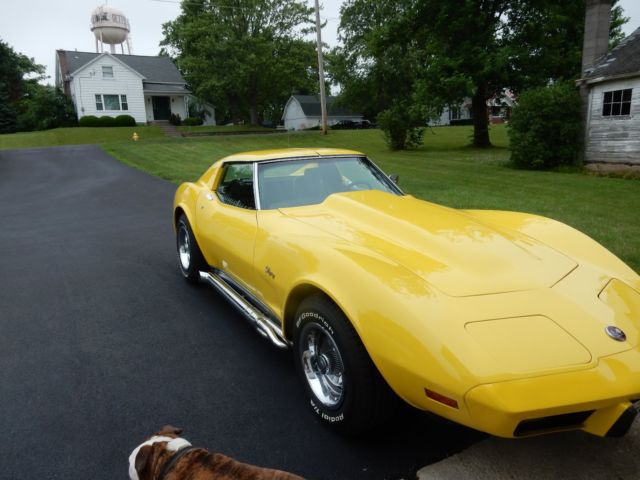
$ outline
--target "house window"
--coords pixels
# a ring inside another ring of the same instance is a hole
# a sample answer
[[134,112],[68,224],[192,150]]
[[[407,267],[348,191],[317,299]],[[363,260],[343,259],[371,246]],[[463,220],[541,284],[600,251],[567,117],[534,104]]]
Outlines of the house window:
[[450,106],[449,109],[450,116],[450,120],[456,120],[460,119],[460,108],[457,106]]
[[631,114],[630,113],[632,93],[632,89],[625,89],[623,90],[619,90],[604,92],[602,116],[623,116]]
[[103,95],[104,103],[106,111],[107,110],[120,110],[119,96],[117,95]]
[[128,110],[128,103],[126,95],[108,94],[95,94],[96,104],[96,110],[102,111],[103,110],[111,110],[115,111],[122,110]]
[[103,78],[114,78],[113,67],[111,66],[102,66],[102,74]]

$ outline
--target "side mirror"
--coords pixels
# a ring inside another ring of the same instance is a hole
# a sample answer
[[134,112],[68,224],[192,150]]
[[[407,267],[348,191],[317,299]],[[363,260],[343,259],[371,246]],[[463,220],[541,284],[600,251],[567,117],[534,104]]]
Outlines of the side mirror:
[[393,174],[389,175],[389,177],[392,182],[397,185],[399,182],[399,175],[397,174]]

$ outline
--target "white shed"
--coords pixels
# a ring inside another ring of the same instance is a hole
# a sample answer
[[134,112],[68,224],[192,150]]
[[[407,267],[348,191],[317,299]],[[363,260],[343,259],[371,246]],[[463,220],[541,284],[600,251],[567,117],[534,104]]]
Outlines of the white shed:
[[588,110],[586,119],[585,146],[585,162],[590,163],[640,165],[640,27],[630,35],[619,45],[601,58],[589,69],[581,80],[588,90]]
[[[321,106],[319,96],[311,95],[294,95],[290,97],[285,106],[282,119],[286,130],[303,130],[319,126],[321,122]],[[335,104],[336,97],[329,96],[327,99],[328,121],[329,126],[334,125],[342,120],[347,120],[358,122],[363,121],[363,115],[358,113],[353,112]]]

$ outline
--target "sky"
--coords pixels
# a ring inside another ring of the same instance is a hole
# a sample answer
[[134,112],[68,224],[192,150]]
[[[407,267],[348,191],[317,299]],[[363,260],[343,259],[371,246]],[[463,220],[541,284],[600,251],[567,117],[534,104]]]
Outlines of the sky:
[[[0,0],[2,4],[2,12],[0,16],[0,39],[12,46],[14,50],[35,59],[36,63],[46,65],[50,83],[54,83],[55,67],[55,49],[87,51],[91,52],[95,51],[95,42],[93,34],[90,30],[90,17],[93,10],[104,2],[100,0],[66,0],[55,2],[48,0]],[[157,55],[160,49],[159,43],[162,39],[162,24],[177,17],[180,12],[179,0],[108,0],[108,4],[123,11],[129,20],[131,28],[132,53],[142,55]],[[321,0],[321,17],[328,22],[323,31],[323,41],[332,47],[338,44],[337,28],[339,23],[339,9],[344,0]],[[624,29],[627,35],[640,26],[640,0],[620,0],[620,4],[631,19]],[[314,5],[314,0],[306,0],[310,7]]]

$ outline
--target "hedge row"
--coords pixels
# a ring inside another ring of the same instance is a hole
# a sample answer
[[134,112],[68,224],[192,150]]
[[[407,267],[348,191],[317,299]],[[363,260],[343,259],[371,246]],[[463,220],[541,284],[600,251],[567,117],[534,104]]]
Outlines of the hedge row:
[[123,127],[136,126],[136,121],[131,115],[121,115],[116,117],[104,116],[98,117],[91,115],[83,116],[78,122],[80,127]]

